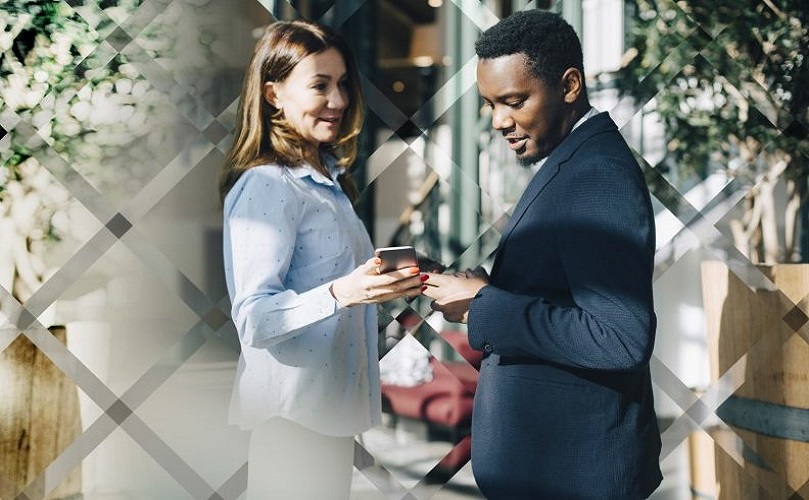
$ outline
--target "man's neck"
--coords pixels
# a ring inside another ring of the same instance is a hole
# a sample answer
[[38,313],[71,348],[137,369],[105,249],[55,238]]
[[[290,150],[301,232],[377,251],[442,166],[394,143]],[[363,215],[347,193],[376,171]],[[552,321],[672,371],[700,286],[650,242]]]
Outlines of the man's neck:
[[571,127],[583,117],[591,108],[589,101],[585,98],[577,101],[573,106],[573,114],[571,123]]
[[567,136],[572,130],[574,126],[591,108],[590,102],[586,99],[581,99],[574,103],[572,107],[572,112],[569,116],[568,120],[565,127],[566,131],[565,136]]

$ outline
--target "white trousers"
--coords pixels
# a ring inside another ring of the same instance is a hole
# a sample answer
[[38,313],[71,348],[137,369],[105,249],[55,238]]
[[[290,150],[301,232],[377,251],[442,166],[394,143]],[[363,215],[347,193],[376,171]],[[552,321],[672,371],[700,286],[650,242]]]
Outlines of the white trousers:
[[251,432],[249,446],[247,500],[345,500],[349,498],[353,467],[353,437],[337,437],[322,435],[284,418],[274,418]]

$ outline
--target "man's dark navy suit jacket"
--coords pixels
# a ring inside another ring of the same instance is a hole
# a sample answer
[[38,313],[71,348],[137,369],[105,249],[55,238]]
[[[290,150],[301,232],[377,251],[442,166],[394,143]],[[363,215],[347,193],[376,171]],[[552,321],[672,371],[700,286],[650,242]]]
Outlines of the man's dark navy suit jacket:
[[660,437],[654,410],[649,366],[656,330],[652,291],[655,244],[654,218],[648,190],[637,162],[608,113],[598,113],[573,130],[553,152],[530,182],[514,210],[497,250],[489,284],[471,301],[468,323],[470,345],[485,352],[475,399],[472,433],[472,469],[482,493],[492,499],[645,499],[662,481],[659,465]]

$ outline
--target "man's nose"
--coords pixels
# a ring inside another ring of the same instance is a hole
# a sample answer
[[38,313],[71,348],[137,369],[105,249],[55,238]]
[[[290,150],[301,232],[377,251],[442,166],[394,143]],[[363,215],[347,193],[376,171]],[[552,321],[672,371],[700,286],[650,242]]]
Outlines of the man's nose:
[[497,130],[502,130],[507,129],[513,127],[514,124],[510,114],[507,109],[503,109],[502,107],[495,107],[492,111],[492,127]]

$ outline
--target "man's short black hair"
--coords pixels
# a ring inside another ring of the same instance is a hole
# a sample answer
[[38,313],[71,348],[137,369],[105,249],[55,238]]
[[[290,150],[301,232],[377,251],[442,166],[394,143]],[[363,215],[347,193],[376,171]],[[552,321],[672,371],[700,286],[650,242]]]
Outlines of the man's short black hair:
[[479,58],[490,59],[521,53],[527,57],[529,70],[546,84],[555,86],[559,84],[562,74],[569,68],[576,68],[583,74],[583,60],[581,44],[577,35],[571,26],[559,15],[545,11],[533,9],[514,13],[485,31],[476,42],[475,49]]

